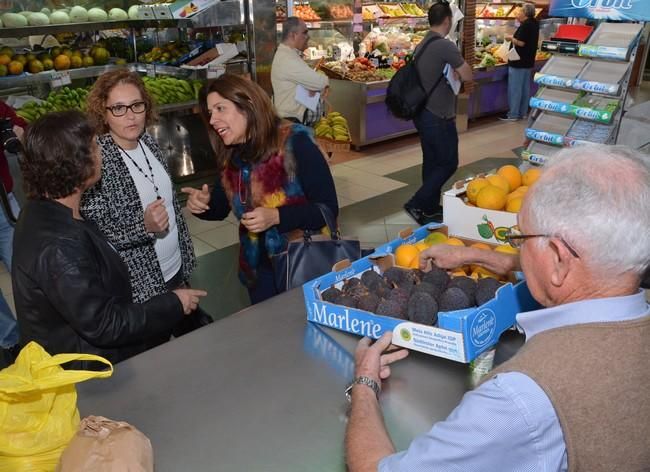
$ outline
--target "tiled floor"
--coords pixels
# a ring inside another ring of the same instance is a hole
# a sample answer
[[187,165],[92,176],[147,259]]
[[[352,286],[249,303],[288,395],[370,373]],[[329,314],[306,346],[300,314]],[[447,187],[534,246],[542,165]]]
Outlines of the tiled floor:
[[[341,210],[339,220],[343,233],[358,237],[365,247],[373,247],[394,238],[399,230],[415,224],[400,208],[420,183],[421,150],[417,136],[413,135],[385,143],[369,146],[359,152],[353,151],[333,155],[330,162]],[[203,304],[209,312],[221,317],[234,312],[248,304],[247,295],[237,279],[237,221],[231,214],[225,221],[202,221],[183,209],[193,239],[196,254],[199,259],[199,267],[193,276],[193,285],[209,290],[209,295]],[[514,157],[512,149],[522,145],[524,123],[503,123],[494,121],[477,125],[460,135],[459,146],[460,165],[465,166],[486,157]],[[0,263],[0,288],[13,310],[11,277]]]

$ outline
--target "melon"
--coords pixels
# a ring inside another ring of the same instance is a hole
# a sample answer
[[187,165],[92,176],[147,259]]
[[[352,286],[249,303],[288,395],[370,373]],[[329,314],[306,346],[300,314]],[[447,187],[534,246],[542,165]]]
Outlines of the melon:
[[138,5],[133,5],[129,8],[128,13],[129,18],[135,20],[139,18],[138,13],[139,9]]
[[45,14],[49,16],[51,14],[51,10],[49,8],[45,7],[41,9],[40,12]]
[[19,27],[23,27],[27,26],[28,22],[27,18],[22,15],[14,13],[4,13],[1,18],[5,26],[9,28]]
[[107,12],[100,8],[91,8],[88,12],[88,17],[89,21],[97,22],[101,21],[105,21],[108,17]]
[[74,6],[70,11],[70,18],[72,22],[84,22],[88,21],[88,12],[84,7],[80,6]]
[[70,22],[70,18],[68,14],[64,11],[58,11],[51,13],[49,18],[51,24],[63,24],[68,23]]
[[128,16],[127,12],[122,9],[118,8],[114,8],[110,10],[108,15],[110,20],[120,20],[118,21],[127,20]]
[[37,13],[33,13],[29,16],[28,20],[30,25],[33,26],[42,26],[51,24],[48,15],[39,12]]
[[32,13],[33,12],[27,11],[22,11],[17,14],[19,14],[23,16],[29,20],[29,18]]

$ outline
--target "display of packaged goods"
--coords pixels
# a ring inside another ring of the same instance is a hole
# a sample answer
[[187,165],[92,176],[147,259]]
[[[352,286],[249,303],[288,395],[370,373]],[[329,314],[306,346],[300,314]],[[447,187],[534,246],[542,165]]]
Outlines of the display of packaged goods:
[[595,57],[622,60],[627,60],[629,56],[632,46],[638,37],[643,27],[643,24],[622,23],[601,23],[585,45],[579,45],[579,56]]
[[575,79],[589,61],[588,59],[576,57],[564,56],[552,56],[549,60],[541,70],[541,71],[535,74],[534,81],[540,85],[544,85],[562,87],[571,87]]
[[573,88],[589,92],[615,95],[619,93],[621,82],[630,68],[630,64],[626,63],[619,63],[595,61],[590,61],[578,77],[572,84]]
[[[436,310],[433,304],[411,303],[418,310],[408,311],[410,297],[425,291],[413,290],[412,295],[399,287],[398,282],[410,283],[411,277],[416,277],[420,272],[395,266],[400,246],[420,244],[433,233],[448,234],[445,227],[438,225],[430,225],[406,233],[394,240],[377,248],[371,255],[350,263],[337,264],[332,272],[302,285],[308,321],[362,336],[377,338],[387,331],[393,333],[393,344],[451,360],[467,363],[496,343],[501,333],[514,325],[517,313],[534,309],[539,306],[532,298],[524,282],[519,282],[513,277],[509,282],[502,285],[493,278],[484,278],[482,284],[493,286],[491,297],[478,306],[447,310]],[[458,297],[466,297],[459,287],[454,293]],[[433,300],[433,295],[426,293],[422,298]],[[473,279],[463,276],[471,285]],[[455,306],[468,306],[467,302]],[[445,300],[445,306],[452,306]],[[383,293],[374,294],[375,290]]]
[[576,120],[566,135],[567,138],[564,144],[570,146],[584,143],[585,142],[603,144],[607,143],[613,132],[615,127],[614,125],[607,125],[585,120]]
[[310,5],[295,5],[294,10],[294,15],[304,21],[319,21],[322,19]]
[[530,98],[530,107],[591,120],[608,123],[612,120],[613,116],[619,105],[620,100],[587,94],[586,92],[571,91],[544,87],[535,96]]
[[571,127],[575,120],[573,117],[558,115],[546,112],[542,112],[531,125],[530,127],[526,128],[526,137],[530,139],[560,146],[564,144],[564,137]]
[[526,149],[522,153],[522,159],[537,165],[542,165],[548,162],[555,154],[561,150],[560,147],[548,145],[537,141],[532,141]]

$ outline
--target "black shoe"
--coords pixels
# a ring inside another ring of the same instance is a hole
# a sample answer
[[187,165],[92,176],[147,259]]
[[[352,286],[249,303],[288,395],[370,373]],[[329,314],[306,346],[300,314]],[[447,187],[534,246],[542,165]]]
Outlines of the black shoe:
[[510,122],[514,122],[519,121],[519,118],[512,118],[507,115],[505,115],[497,118],[501,121]]
[[442,207],[437,208],[437,209],[430,213],[425,212],[418,208],[414,207],[407,203],[403,207],[407,214],[416,222],[421,226],[431,223],[438,223],[442,222]]

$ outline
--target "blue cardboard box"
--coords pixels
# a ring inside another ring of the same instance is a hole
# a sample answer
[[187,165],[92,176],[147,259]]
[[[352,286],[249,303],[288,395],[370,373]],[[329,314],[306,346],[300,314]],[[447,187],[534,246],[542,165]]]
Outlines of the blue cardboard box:
[[407,236],[398,238],[377,248],[373,254],[348,264],[338,265],[334,271],[306,283],[302,287],[309,321],[362,336],[378,339],[386,330],[393,333],[393,344],[467,364],[484,351],[496,344],[501,334],[515,324],[517,313],[540,308],[530,294],[524,281],[514,281],[499,288],[494,299],[481,306],[438,314],[438,326],[427,326],[400,319],[380,315],[323,301],[320,293],[333,285],[341,287],[345,279],[359,276],[368,269],[380,272],[393,265],[393,252],[402,244],[411,244],[422,240],[432,231],[447,229],[440,225],[430,225],[419,228]]

